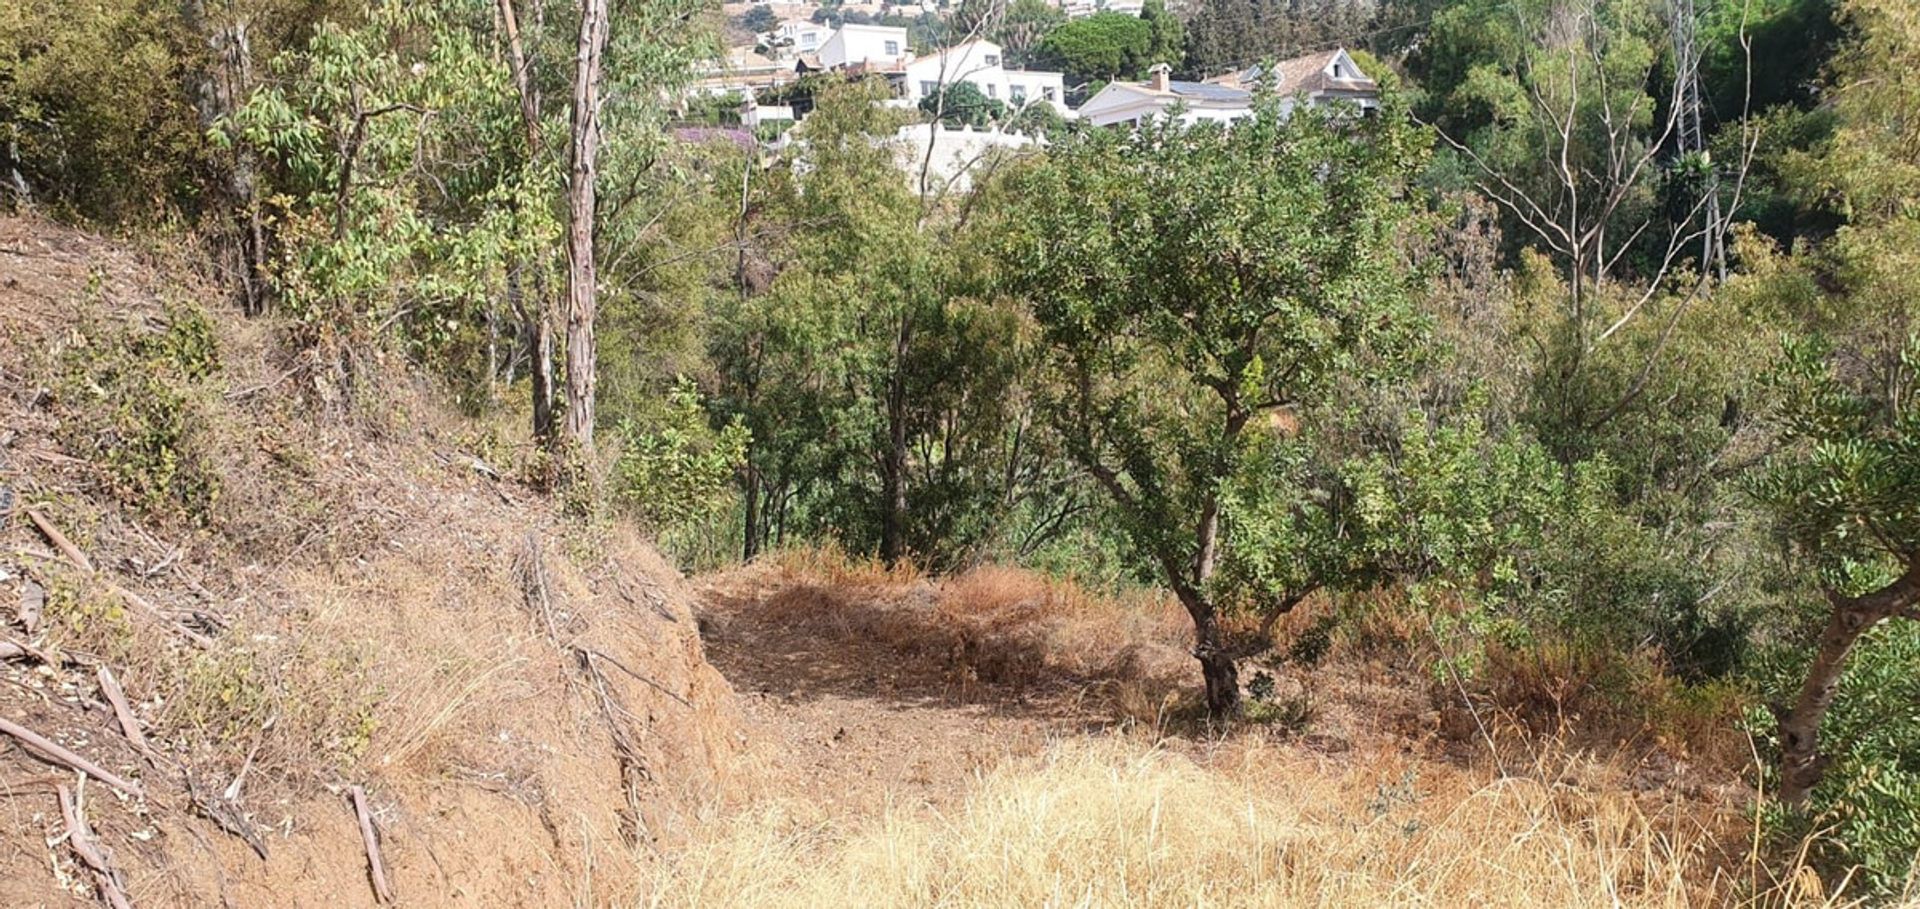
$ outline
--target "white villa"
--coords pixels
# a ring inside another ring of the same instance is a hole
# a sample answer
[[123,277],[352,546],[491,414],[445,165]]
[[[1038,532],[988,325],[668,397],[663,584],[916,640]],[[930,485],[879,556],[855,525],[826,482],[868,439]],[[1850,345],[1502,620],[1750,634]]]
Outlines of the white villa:
[[1367,111],[1378,106],[1378,85],[1361,70],[1344,48],[1277,62],[1270,73],[1259,65],[1199,82],[1173,80],[1165,63],[1154,66],[1146,82],[1112,82],[1081,106],[1078,115],[1098,126],[1138,126],[1151,120],[1174,116],[1184,125],[1206,122],[1230,123],[1251,116],[1255,86],[1268,84],[1282,99],[1283,111],[1298,103],[1317,105],[1338,100],[1353,103]]
[[776,28],[762,36],[763,44],[784,56],[816,53],[834,32],[832,27],[803,19],[790,19],[779,23]]
[[1003,47],[990,41],[973,40],[914,59],[905,64],[901,88],[904,101],[913,106],[936,93],[943,84],[970,83],[988,98],[1003,101],[1015,109],[1030,103],[1048,103],[1064,117],[1072,114],[1065,104],[1063,74],[1056,72],[1009,70],[1003,66]]
[[832,33],[820,46],[818,52],[818,64],[825,69],[838,69],[853,67],[884,71],[898,67],[912,57],[906,28],[871,25],[847,24]]

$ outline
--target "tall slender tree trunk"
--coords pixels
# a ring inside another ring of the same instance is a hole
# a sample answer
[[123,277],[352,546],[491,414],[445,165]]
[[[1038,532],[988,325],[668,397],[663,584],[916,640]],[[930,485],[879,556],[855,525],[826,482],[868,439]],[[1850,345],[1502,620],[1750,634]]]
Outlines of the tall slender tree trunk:
[[[190,80],[202,130],[210,129],[237,109],[251,89],[251,53],[247,20],[238,17],[217,23],[210,20],[203,0],[182,0],[181,13],[188,30],[204,44],[208,53],[203,65],[191,71]],[[235,237],[233,249],[243,312],[254,316],[265,310],[265,230],[257,199],[257,163],[253,149],[246,143],[237,143],[218,194]]]
[[745,499],[742,556],[743,561],[751,561],[758,553],[759,549],[762,519],[761,513],[762,507],[761,481],[758,472],[753,463],[753,454],[750,446],[744,474]]
[[536,439],[550,443],[555,437],[556,422],[554,411],[556,396],[555,362],[556,358],[554,331],[546,304],[547,284],[537,267],[533,283],[536,289],[533,302],[526,316],[533,355],[530,371],[533,403],[532,412],[533,431]]
[[567,239],[568,265],[566,331],[567,407],[565,430],[569,445],[580,456],[590,458],[593,451],[596,379],[596,345],[594,332],[597,309],[594,249],[601,68],[609,31],[608,0],[581,0],[581,17],[572,100]]
[[886,401],[886,414],[888,437],[883,466],[882,558],[888,566],[896,565],[906,554],[904,541],[907,504],[906,479],[908,448],[906,417],[906,360],[911,339],[911,321],[904,312],[900,317],[895,343],[892,374],[890,378]]
[[[531,355],[532,429],[536,440],[549,443],[554,439],[555,419],[554,341],[551,321],[550,290],[546,271],[537,257],[529,257],[524,263],[527,273],[524,283],[527,299],[518,311]],[[525,51],[512,0],[497,0],[506,39],[510,66],[518,97],[529,165],[537,166],[541,154],[540,95],[531,77],[531,62]],[[541,8],[535,4],[535,28],[540,26]]]
[[1920,603],[1920,552],[1911,556],[1905,573],[1886,587],[1856,598],[1829,593],[1832,609],[1820,639],[1813,662],[1792,707],[1779,715],[1779,729],[1782,752],[1780,762],[1780,798],[1791,807],[1804,806],[1814,788],[1821,782],[1831,758],[1819,752],[1819,729],[1836,696],[1850,652],[1865,632],[1882,620],[1899,616],[1913,618],[1916,603]]

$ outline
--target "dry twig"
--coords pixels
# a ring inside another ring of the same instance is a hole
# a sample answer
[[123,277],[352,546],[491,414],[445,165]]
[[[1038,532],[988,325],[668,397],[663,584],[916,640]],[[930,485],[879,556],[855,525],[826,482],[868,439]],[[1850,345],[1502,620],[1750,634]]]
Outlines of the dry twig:
[[106,665],[98,665],[96,673],[98,684],[103,695],[111,706],[124,734],[133,745],[144,754],[150,751],[148,744],[123,690]]
[[350,794],[357,817],[366,853],[368,858],[371,878],[376,897],[381,903],[391,903],[393,898],[387,879],[379,845],[378,832],[368,807],[365,791],[360,785],[350,787]]

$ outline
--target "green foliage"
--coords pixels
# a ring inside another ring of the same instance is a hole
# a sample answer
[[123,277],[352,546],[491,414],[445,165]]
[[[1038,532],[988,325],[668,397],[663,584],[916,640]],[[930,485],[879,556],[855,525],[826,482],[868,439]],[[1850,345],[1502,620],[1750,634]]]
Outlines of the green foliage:
[[1146,0],[1139,17],[1148,24],[1150,38],[1146,55],[1147,65],[1163,63],[1176,67],[1180,66],[1185,54],[1185,30],[1180,18],[1168,11],[1165,0]]
[[766,3],[757,3],[741,16],[740,23],[742,27],[757,34],[766,32],[775,28],[779,22],[779,18]]
[[208,459],[211,442],[200,405],[198,383],[218,369],[218,352],[208,318],[197,309],[181,305],[170,310],[162,327],[94,328],[63,352],[59,366],[62,442],[80,456],[103,467],[111,478],[115,494],[124,502],[160,518],[182,518],[201,525],[209,522],[220,491],[219,475]]
[[1153,61],[1154,28],[1147,20],[1118,13],[1103,12],[1071,21],[1052,30],[1040,44],[1036,52],[1036,60],[1043,66],[1062,71],[1069,86],[1097,79],[1106,80],[1139,78]]
[[193,203],[201,189],[196,171],[206,155],[194,110],[183,88],[200,59],[176,5],[120,0],[76,4],[51,0],[23,0],[0,7],[0,187],[0,200],[10,196],[16,177],[35,201],[51,205],[56,211],[106,220],[152,217]]
[[960,81],[945,85],[937,92],[922,99],[919,106],[922,111],[939,118],[940,122],[950,127],[970,126],[983,127],[1006,120],[1008,109],[1004,102],[988,98],[971,82]]
[[441,365],[483,343],[484,310],[500,285],[509,259],[553,242],[557,230],[515,154],[498,155],[474,168],[455,164],[468,155],[512,147],[519,134],[516,103],[506,65],[483,40],[492,7],[477,0],[444,0],[438,3],[379,6],[357,27],[323,22],[303,49],[281,55],[271,63],[277,78],[263,86],[214,135],[222,142],[247,142],[275,164],[282,192],[274,197],[283,257],[274,275],[281,306],[304,325],[309,344],[361,348],[381,326],[399,326],[416,355]]
[[[1288,413],[1325,407],[1343,376],[1390,377],[1405,368],[1424,324],[1413,307],[1410,278],[1393,246],[1410,217],[1402,190],[1423,157],[1420,142],[1391,115],[1355,123],[1324,112],[1300,111],[1288,119],[1268,97],[1256,117],[1227,131],[1211,126],[1083,135],[1055,147],[1043,164],[1015,173],[1008,190],[1017,203],[1003,225],[1009,290],[1028,302],[1048,348],[1047,413],[1073,459],[1104,487],[1138,556],[1188,601],[1215,594],[1257,613],[1311,587],[1341,581],[1343,535],[1294,533],[1290,506],[1316,497],[1306,478],[1319,469],[1288,438]],[[1212,527],[1217,520],[1225,586],[1214,590]]]
[[1369,23],[1372,4],[1343,0],[1203,0],[1188,19],[1184,35],[1185,70],[1196,77],[1211,76],[1354,41],[1370,32]]
[[750,434],[738,417],[717,431],[709,426],[701,396],[692,383],[683,379],[668,395],[663,412],[654,420],[624,419],[620,425],[621,452],[615,466],[614,498],[653,527],[668,527],[706,520],[728,506],[730,485],[745,456]]

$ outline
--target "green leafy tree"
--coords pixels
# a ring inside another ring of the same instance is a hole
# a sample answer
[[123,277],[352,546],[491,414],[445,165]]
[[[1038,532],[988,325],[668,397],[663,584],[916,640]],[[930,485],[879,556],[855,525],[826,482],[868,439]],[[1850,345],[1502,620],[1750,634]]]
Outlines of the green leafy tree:
[[879,82],[832,82],[819,89],[818,106],[796,132],[801,141],[792,159],[756,180],[741,225],[749,255],[741,260],[737,295],[721,303],[714,348],[722,413],[739,413],[754,436],[743,477],[747,554],[783,537],[833,535],[855,550],[876,551],[890,561],[913,557],[935,567],[950,565],[990,544],[1001,529],[995,515],[1019,507],[1032,484],[1009,462],[1045,449],[1013,443],[1020,431],[1018,380],[1026,349],[1018,318],[979,301],[968,289],[970,247],[952,200],[913,193],[892,138],[901,121],[898,111],[875,104],[889,91]]
[[1108,81],[1124,78],[1137,78],[1149,64],[1153,45],[1153,28],[1146,20],[1118,13],[1103,12],[1069,22],[1052,30],[1040,44],[1035,58],[1043,65],[1061,70],[1070,84],[1078,84],[1097,79]]
[[1311,572],[1280,576],[1240,570],[1228,574],[1254,582],[1223,602],[1221,563],[1276,546],[1292,554],[1301,540],[1259,535],[1271,497],[1298,498],[1302,489],[1247,482],[1273,454],[1289,414],[1325,405],[1338,377],[1363,365],[1380,375],[1404,362],[1420,326],[1397,238],[1410,224],[1406,186],[1424,156],[1419,140],[1392,115],[1354,122],[1322,110],[1284,117],[1275,98],[1265,98],[1255,117],[1226,131],[1212,126],[1084,135],[1054,148],[1040,165],[1016,174],[1010,191],[1020,202],[1004,226],[1009,290],[1028,302],[1047,346],[1053,396],[1048,412],[1069,453],[1109,496],[1136,551],[1179,598],[1193,622],[1210,712],[1220,717],[1238,710],[1237,660],[1245,648],[1231,639],[1224,607],[1235,604],[1257,618],[1284,612],[1327,578]]
[[1185,27],[1185,70],[1196,76],[1210,76],[1347,42],[1369,31],[1371,5],[1350,0],[1200,0]]
[[[1920,187],[1920,91],[1906,74],[1920,65],[1920,10],[1892,0],[1852,0],[1842,10],[1855,35],[1834,63],[1837,129],[1829,142],[1807,156],[1800,179],[1849,221],[1826,242],[1784,261],[1755,253],[1754,281],[1793,322],[1784,357],[1772,377],[1779,403],[1770,412],[1781,440],[1754,489],[1771,509],[1788,557],[1812,603],[1800,613],[1810,644],[1781,680],[1797,678],[1777,705],[1778,793],[1784,805],[1844,830],[1847,865],[1863,864],[1870,886],[1892,894],[1907,877],[1917,842],[1912,819],[1920,816],[1919,731],[1911,721],[1911,703],[1889,702],[1884,680],[1920,672],[1914,644],[1920,632],[1920,413],[1913,400],[1920,387],[1920,214],[1911,203]],[[1836,714],[1839,735],[1829,740],[1828,714]]]
[[741,18],[741,25],[748,30],[756,34],[764,33],[771,30],[777,26],[779,21],[778,17],[766,3],[759,3],[751,7]]
[[1147,65],[1165,63],[1176,68],[1181,66],[1185,52],[1185,36],[1184,27],[1180,19],[1166,8],[1165,0],[1146,0],[1140,15],[1141,19],[1148,24],[1150,37],[1148,49],[1146,53]]
[[941,123],[951,127],[965,126],[982,127],[1002,121],[1007,117],[1008,111],[1004,102],[986,97],[972,82],[961,81],[945,85],[937,92],[922,99],[919,106],[923,112],[938,117]]

